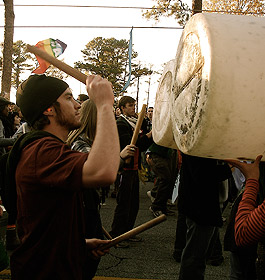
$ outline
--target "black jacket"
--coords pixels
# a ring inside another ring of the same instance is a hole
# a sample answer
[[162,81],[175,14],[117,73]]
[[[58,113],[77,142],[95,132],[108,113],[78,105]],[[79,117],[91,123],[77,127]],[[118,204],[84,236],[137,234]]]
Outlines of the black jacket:
[[180,182],[178,202],[178,208],[181,213],[184,214],[198,224],[209,226],[222,226],[222,219],[219,201],[219,188],[220,182],[231,177],[232,175],[231,170],[227,164],[220,165],[217,160],[213,159],[196,157],[182,154],[182,164],[180,176]]
[[[123,150],[126,146],[130,144],[133,134],[133,129],[129,123],[122,117],[119,117],[116,122],[117,122],[117,125],[120,143],[120,150]],[[139,135],[136,145],[139,149],[139,152],[145,151],[153,142],[153,140],[148,138],[146,135]],[[133,160],[131,160],[130,164],[126,164],[122,167],[129,167],[133,166]],[[138,163],[140,169],[140,161],[141,157],[139,155]]]

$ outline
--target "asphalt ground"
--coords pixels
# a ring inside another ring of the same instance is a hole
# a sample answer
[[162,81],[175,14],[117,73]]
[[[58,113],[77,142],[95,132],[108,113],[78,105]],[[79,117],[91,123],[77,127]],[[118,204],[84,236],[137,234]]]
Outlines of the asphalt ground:
[[[178,279],[180,264],[175,261],[172,256],[174,247],[177,218],[177,214],[176,205],[170,208],[175,212],[175,216],[167,216],[167,220],[159,224],[154,227],[143,232],[139,235],[144,240],[141,242],[130,242],[130,248],[111,248],[110,253],[101,259],[97,272],[98,277],[94,280],[105,279],[110,279],[102,277],[116,277],[119,279],[150,279],[169,280]],[[140,182],[140,207],[135,226],[138,226],[154,218],[149,209],[151,203],[150,199],[145,193],[152,188],[153,183],[149,182],[145,183]],[[229,279],[229,252],[223,252],[224,260],[223,264],[218,267],[207,265],[205,276],[205,280],[225,280]],[[110,232],[116,202],[115,198],[108,197],[106,200],[106,205],[102,206],[100,211],[103,227]],[[220,230],[220,235],[221,241],[223,244],[223,238],[226,226],[226,222]],[[228,205],[223,215],[227,219],[230,211],[230,206]]]
[[[130,248],[111,248],[110,253],[102,258],[99,265],[96,276],[93,280],[140,280],[138,279],[174,280],[178,279],[180,264],[175,261],[172,256],[174,246],[176,225],[177,221],[177,214],[176,205],[169,208],[176,214],[167,217],[167,220],[143,232],[140,235],[144,241],[140,242],[130,242]],[[140,182],[140,207],[135,226],[138,226],[149,221],[154,218],[149,209],[151,203],[150,199],[145,193],[152,188],[153,183],[149,182],[145,183]],[[229,252],[223,252],[224,259],[224,263],[217,267],[207,265],[205,276],[205,280],[229,280]],[[116,198],[111,198],[109,192],[109,196],[106,200],[106,205],[102,206],[100,211],[103,227],[110,232],[116,202]],[[0,238],[4,238],[7,217],[4,213],[4,217],[0,219]],[[0,273],[0,279],[11,279],[10,270],[6,269]],[[225,222],[220,231],[221,241],[222,243],[226,226]],[[228,205],[223,216],[227,219],[231,208]],[[111,185],[110,193],[113,188]],[[8,253],[11,254],[10,250]]]

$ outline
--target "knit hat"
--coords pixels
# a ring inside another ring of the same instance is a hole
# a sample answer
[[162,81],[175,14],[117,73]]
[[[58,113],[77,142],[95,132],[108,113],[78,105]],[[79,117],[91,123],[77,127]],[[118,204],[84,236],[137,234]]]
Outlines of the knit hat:
[[49,76],[43,75],[32,75],[25,81],[20,85],[17,91],[16,101],[24,117],[29,124],[33,125],[36,120],[41,116],[43,112],[53,104],[58,98],[69,86],[67,83],[57,78]]

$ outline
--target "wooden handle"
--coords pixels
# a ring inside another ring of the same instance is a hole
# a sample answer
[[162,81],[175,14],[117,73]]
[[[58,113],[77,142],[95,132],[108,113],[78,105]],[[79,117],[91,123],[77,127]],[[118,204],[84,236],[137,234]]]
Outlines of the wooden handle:
[[131,144],[135,145],[137,141],[138,137],[143,121],[146,111],[147,104],[143,104],[141,111],[138,116],[138,117],[135,129],[131,140]]
[[102,231],[105,236],[108,240],[112,240],[112,237],[104,227],[102,225]]
[[147,222],[129,231],[111,240],[110,243],[106,244],[101,247],[104,251],[104,249],[107,249],[116,245],[122,241],[126,240],[146,230],[151,228],[160,223],[166,220],[166,216],[167,215],[163,214],[158,217]]
[[86,84],[86,80],[87,76],[76,69],[61,61],[45,52],[38,48],[34,46],[27,44],[27,50],[32,53],[48,62],[67,74],[78,80],[83,83]]
[[[135,145],[137,141],[138,137],[143,121],[146,111],[147,104],[143,104],[141,111],[138,116],[137,122],[135,127],[134,131],[131,141],[130,145],[131,144]],[[131,159],[131,156],[129,159],[128,157],[125,161],[127,164],[130,163]]]

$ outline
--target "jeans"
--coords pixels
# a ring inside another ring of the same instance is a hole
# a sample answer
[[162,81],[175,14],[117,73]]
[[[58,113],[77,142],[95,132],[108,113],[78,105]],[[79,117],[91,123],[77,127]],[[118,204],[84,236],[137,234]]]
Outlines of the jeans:
[[167,200],[171,198],[172,197],[172,193],[174,186],[174,180],[171,168],[171,161],[169,158],[165,158],[158,155],[154,153],[150,153],[150,159],[151,157],[150,166],[155,175],[156,179],[155,185],[151,192],[151,195],[156,198],[152,204],[154,210],[159,210],[163,212],[165,212],[167,208]]
[[218,228],[213,226],[202,226],[197,224],[192,220],[186,217],[187,231],[186,245],[184,249],[182,254],[180,271],[179,276],[179,280],[192,280],[190,279],[203,280],[204,278],[205,271],[206,265],[206,260],[208,251],[212,248],[210,248],[211,239],[215,237]]

